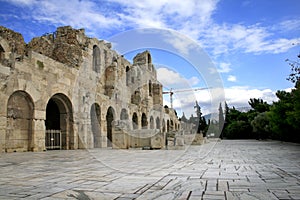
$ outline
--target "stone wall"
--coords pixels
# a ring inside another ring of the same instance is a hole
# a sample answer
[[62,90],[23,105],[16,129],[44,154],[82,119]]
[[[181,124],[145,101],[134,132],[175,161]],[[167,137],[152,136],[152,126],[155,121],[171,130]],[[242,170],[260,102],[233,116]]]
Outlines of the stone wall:
[[[173,111],[167,113],[162,106],[162,86],[157,80],[150,52],[146,51],[139,54],[134,58],[134,64],[131,63],[111,49],[111,44],[94,38],[86,37],[83,29],[77,30],[68,26],[58,28],[54,33],[35,38],[26,45],[21,34],[0,26],[0,80],[0,100],[3,104],[0,108],[0,152],[25,151],[42,151],[51,148],[45,146],[52,142],[56,142],[56,136],[46,134],[46,130],[56,130],[60,135],[59,143],[62,149],[94,148],[111,146],[117,137],[112,122],[120,120],[126,120],[130,122],[126,132],[139,132],[142,127],[142,116],[146,116],[146,129],[157,129],[162,136],[167,129],[167,121],[172,122],[172,129],[179,129],[179,122]],[[143,142],[151,142],[158,146],[161,136]],[[124,143],[131,140],[127,138],[118,142]],[[135,125],[133,125],[133,116],[136,116]],[[138,146],[144,145],[142,141]]]

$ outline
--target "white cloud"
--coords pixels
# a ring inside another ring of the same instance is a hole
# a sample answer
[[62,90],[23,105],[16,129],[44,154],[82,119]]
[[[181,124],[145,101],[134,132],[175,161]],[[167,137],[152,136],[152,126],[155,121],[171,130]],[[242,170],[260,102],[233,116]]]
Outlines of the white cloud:
[[189,88],[199,83],[201,81],[196,77],[195,76],[188,78],[188,79],[181,76],[180,74],[169,69],[164,67],[162,67],[157,69],[157,77],[158,81],[162,83],[165,87],[178,89],[183,88]]
[[219,65],[218,71],[221,73],[228,73],[230,70],[231,72],[230,63],[227,63],[221,62]]
[[236,82],[237,80],[235,76],[231,75],[229,75],[227,79],[228,81],[232,82]]
[[[33,20],[46,23],[51,23],[57,26],[66,25],[70,25],[76,28],[85,28],[90,33],[94,35],[105,32],[110,32],[113,30],[126,30],[132,28],[164,28],[176,30],[196,40],[215,55],[237,51],[242,51],[246,53],[253,53],[257,54],[266,53],[278,53],[285,52],[291,48],[293,43],[299,42],[300,38],[276,37],[275,33],[278,31],[294,31],[299,29],[300,25],[299,19],[289,19],[272,26],[264,26],[260,24],[251,24],[247,25],[241,24],[232,24],[228,23],[218,24],[213,20],[213,14],[217,11],[218,0],[208,0],[204,1],[192,0],[171,0],[162,0],[158,1],[148,0],[139,1],[133,0],[113,0],[100,2],[88,0],[79,0],[61,1],[58,4],[56,0],[41,1],[33,0],[12,0],[7,2],[20,6],[28,6],[28,11],[33,15]],[[183,43],[180,41],[173,41],[175,45],[185,53],[189,44]]]
[[277,101],[277,98],[275,94],[277,92],[270,89],[254,89],[244,86],[246,87],[235,87],[225,88],[225,94],[228,105],[238,107],[245,107],[249,106],[248,102],[250,99],[251,98],[257,98],[264,99],[262,100],[269,102],[267,103],[272,103],[273,101]]
[[[185,113],[188,118],[191,114],[195,114],[194,109],[195,101],[198,101],[204,115],[213,112],[217,112],[218,106],[218,100],[212,98],[212,92],[221,92],[222,89],[220,88],[215,90],[214,89],[210,90],[203,90],[195,92],[184,93],[177,93],[174,97],[174,108],[177,110]],[[226,99],[225,99],[229,107],[241,108],[245,107],[249,107],[248,101],[252,98],[258,98],[262,99],[270,104],[278,100],[276,96],[276,91],[272,91],[271,89],[253,89],[246,86],[242,87],[238,86],[233,86],[235,87],[224,88]],[[291,89],[285,89],[288,91]]]
[[206,30],[203,37],[204,45],[208,48],[212,50],[213,54],[218,55],[220,54],[233,52],[238,50],[247,53],[253,53],[257,54],[266,53],[270,53],[275,54],[285,52],[294,46],[290,44],[299,42],[300,37],[296,38],[286,39],[288,38],[276,38],[272,32],[268,31],[271,27],[264,27],[257,24],[248,26],[237,24],[225,24],[221,25],[213,24],[212,27]]

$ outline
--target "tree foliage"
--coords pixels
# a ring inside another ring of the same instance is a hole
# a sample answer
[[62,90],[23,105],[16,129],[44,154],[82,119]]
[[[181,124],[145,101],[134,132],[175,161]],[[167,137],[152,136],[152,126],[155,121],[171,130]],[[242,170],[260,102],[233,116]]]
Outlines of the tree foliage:
[[278,101],[272,103],[271,105],[261,99],[250,99],[248,102],[252,109],[247,112],[241,112],[234,108],[229,108],[225,102],[225,125],[223,131],[223,136],[228,138],[235,139],[255,138],[258,139],[274,139],[295,142],[300,142],[300,68],[299,63],[300,55],[298,55],[298,61],[293,61],[287,60],[292,68],[291,67],[292,72],[287,79],[293,83],[295,83],[295,88],[289,92],[285,91],[277,91],[276,95],[278,99]]

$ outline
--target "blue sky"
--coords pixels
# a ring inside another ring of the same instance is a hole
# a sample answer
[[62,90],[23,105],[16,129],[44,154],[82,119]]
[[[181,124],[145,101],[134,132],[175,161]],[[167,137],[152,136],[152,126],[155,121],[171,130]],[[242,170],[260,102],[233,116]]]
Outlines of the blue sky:
[[[27,43],[34,37],[55,31],[58,26],[70,25],[75,28],[85,28],[87,36],[108,40],[125,31],[136,29],[151,28],[176,31],[178,40],[172,40],[173,47],[178,49],[179,55],[160,49],[141,46],[140,49],[150,49],[154,63],[158,70],[158,79],[168,88],[180,89],[186,86],[191,88],[204,87],[209,87],[208,79],[212,79],[198,70],[204,66],[194,66],[181,56],[195,43],[201,47],[214,64],[215,70],[221,78],[226,101],[231,106],[240,107],[247,106],[249,98],[262,98],[269,102],[276,101],[275,92],[279,90],[285,90],[294,86],[285,79],[291,70],[285,59],[294,59],[300,51],[300,0],[294,0],[208,0],[203,1],[197,0],[162,0],[158,1],[148,0],[141,1],[123,0],[103,0],[98,1],[86,0],[63,0],[59,1],[53,0],[44,1],[32,0],[0,0],[0,25],[22,33]],[[193,113],[193,104],[195,100],[199,101],[204,113],[210,112],[212,97],[211,91],[201,91],[193,93],[175,96],[174,107],[189,114]],[[133,48],[131,52],[126,52],[125,57],[130,60],[137,51]],[[168,96],[165,94],[165,103],[168,104]],[[148,40],[154,41],[157,39],[148,37]],[[189,39],[183,39],[184,35]]]

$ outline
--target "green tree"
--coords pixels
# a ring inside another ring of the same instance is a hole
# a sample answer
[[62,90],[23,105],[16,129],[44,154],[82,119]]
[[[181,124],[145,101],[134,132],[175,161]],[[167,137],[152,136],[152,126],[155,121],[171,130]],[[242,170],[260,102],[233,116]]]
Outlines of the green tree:
[[236,120],[238,121],[233,121],[227,126],[227,130],[226,137],[230,139],[246,139],[250,138],[252,132],[252,128],[250,124],[246,121]]
[[262,112],[264,113],[260,113],[251,121],[251,125],[253,129],[253,133],[254,132],[257,139],[266,139],[270,137],[270,122],[268,114],[268,112]]
[[270,110],[270,105],[266,102],[265,102],[261,99],[251,98],[250,101],[248,101],[249,104],[254,110],[255,111],[259,113],[265,112]]
[[300,53],[296,56],[298,57],[294,60],[286,59],[286,63],[287,61],[288,63],[291,67],[291,72],[287,79],[288,80],[292,82],[292,83],[296,83],[299,82],[300,76]]

